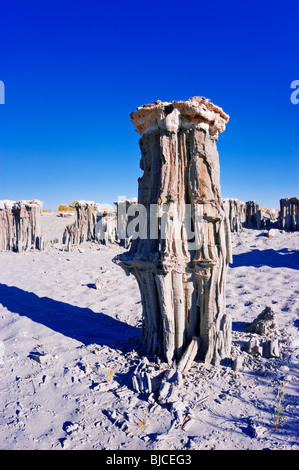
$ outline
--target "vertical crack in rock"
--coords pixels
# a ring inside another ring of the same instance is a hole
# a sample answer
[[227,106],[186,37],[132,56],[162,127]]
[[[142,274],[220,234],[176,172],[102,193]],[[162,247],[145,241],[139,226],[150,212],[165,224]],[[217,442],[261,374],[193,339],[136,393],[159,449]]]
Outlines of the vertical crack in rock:
[[[147,353],[156,354],[171,364],[190,354],[209,363],[218,364],[221,359],[230,355],[231,343],[231,319],[225,312],[225,288],[227,267],[231,260],[231,250],[230,225],[220,193],[220,177],[219,158],[216,144],[219,133],[224,131],[229,117],[223,110],[203,97],[195,97],[186,101],[160,102],[142,106],[129,115],[140,136],[141,168],[145,173],[139,180],[138,203],[144,205],[148,224],[152,219],[150,215],[152,205],[157,205],[157,237],[133,237],[130,249],[114,258],[114,262],[136,277],[141,294],[143,313],[143,323],[141,331],[141,341]],[[192,347],[196,337],[196,348]]]

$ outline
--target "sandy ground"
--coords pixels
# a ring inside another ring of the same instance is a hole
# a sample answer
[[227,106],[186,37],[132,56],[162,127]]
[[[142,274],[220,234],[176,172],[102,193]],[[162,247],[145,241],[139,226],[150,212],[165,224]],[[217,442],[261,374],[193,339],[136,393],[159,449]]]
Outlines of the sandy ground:
[[[233,251],[233,264],[229,267],[227,279],[227,312],[231,314],[233,322],[233,353],[240,350],[244,360],[241,371],[233,371],[230,361],[217,367],[195,363],[186,375],[176,403],[160,406],[153,397],[138,394],[132,388],[132,373],[143,357],[138,344],[142,312],[139,291],[135,279],[112,262],[113,256],[124,250],[117,245],[107,247],[91,243],[69,252],[62,251],[60,243],[50,245],[42,252],[0,253],[0,345],[4,353],[3,359],[0,351],[0,448],[6,450],[88,449],[107,450],[221,450],[299,449],[299,366],[298,301],[299,233],[277,231],[272,240],[266,237],[267,230],[244,229],[242,233],[232,235]],[[269,305],[276,313],[279,333],[280,358],[267,359],[250,355],[243,349],[250,336],[243,328]],[[61,239],[63,226],[71,221],[51,214],[43,219],[46,240]],[[275,433],[273,415],[277,405],[277,396],[284,381],[285,387],[283,420]],[[157,383],[168,366],[148,356],[148,367]],[[99,291],[93,288],[95,280],[100,277],[104,285]],[[182,429],[187,416],[193,420]]]

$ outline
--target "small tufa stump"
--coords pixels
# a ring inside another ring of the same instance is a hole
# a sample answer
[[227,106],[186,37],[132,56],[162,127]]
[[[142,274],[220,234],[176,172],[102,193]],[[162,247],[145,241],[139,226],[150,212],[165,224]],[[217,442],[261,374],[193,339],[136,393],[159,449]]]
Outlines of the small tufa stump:
[[269,338],[271,339],[260,338],[257,336],[252,336],[247,344],[247,353],[255,357],[274,358],[279,358],[280,356],[279,343],[277,338]]
[[94,285],[94,289],[99,290],[100,290],[104,287],[105,283],[102,278],[98,277],[100,278],[97,278]]
[[250,339],[247,344],[247,352],[254,356],[259,356],[267,358],[275,358],[280,357],[279,347],[279,343],[277,337],[279,333],[277,328],[275,312],[270,307],[266,307],[250,325],[245,330],[254,334]]
[[185,351],[177,366],[178,371],[182,373],[186,373],[190,368],[198,353],[198,351],[200,347],[200,338],[196,337],[194,337]]
[[117,208],[117,237],[118,243],[126,249],[128,249],[131,247],[132,239],[132,235],[128,231],[128,227],[130,223],[134,218],[134,215],[131,215],[132,213],[134,214],[134,207],[137,206],[138,202],[137,198],[131,198],[129,199],[125,199],[114,202]]
[[271,338],[273,339],[266,340],[263,345],[263,356],[267,358],[279,358],[280,356],[280,352],[278,339],[276,338]]
[[276,321],[276,316],[274,311],[270,307],[266,307],[250,325],[245,330],[263,336],[278,335],[278,331]]
[[279,226],[282,230],[299,231],[299,197],[293,197],[291,198],[284,198],[280,200]]
[[258,224],[258,215],[260,208],[259,209],[259,204],[255,201],[247,201],[246,204],[246,227],[249,228],[257,228]]
[[223,201],[224,207],[229,223],[230,229],[232,233],[237,232],[241,232],[246,221],[246,204],[238,199],[226,198]]
[[6,251],[23,252],[31,249],[36,250],[42,250],[44,245],[43,242],[41,230],[41,213],[43,202],[36,200],[24,200],[16,201],[4,200],[0,202],[0,251]]

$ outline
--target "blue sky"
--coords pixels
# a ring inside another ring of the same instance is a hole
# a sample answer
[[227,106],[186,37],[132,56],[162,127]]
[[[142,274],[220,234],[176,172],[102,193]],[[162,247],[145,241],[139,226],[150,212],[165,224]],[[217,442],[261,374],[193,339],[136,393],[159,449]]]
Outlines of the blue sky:
[[46,209],[57,209],[59,204],[81,199],[93,200],[102,204],[111,203],[120,195],[137,196],[137,179],[141,174],[138,137],[128,115],[139,106],[157,101],[183,100],[197,95],[204,96],[223,108],[230,116],[226,131],[219,136],[218,147],[220,158],[222,196],[257,201],[264,207],[279,207],[280,197],[298,196],[299,144],[299,106],[291,103],[291,81],[299,79],[298,1],[212,1],[150,1],[105,2],[89,0],[79,1],[24,1],[15,0],[1,5],[0,56],[0,79],[5,83],[5,104],[0,106],[0,199],[41,199]]

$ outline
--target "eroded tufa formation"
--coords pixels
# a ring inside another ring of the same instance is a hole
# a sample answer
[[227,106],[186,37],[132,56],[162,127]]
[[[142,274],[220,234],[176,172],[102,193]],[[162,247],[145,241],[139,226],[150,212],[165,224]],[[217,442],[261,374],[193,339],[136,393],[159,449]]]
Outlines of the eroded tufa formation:
[[[136,130],[140,135],[141,165],[144,175],[139,179],[138,202],[146,208],[147,227],[151,227],[153,214],[149,208],[153,205],[159,208],[156,215],[159,222],[157,232],[154,237],[148,232],[146,237],[133,240],[130,250],[113,260],[136,277],[140,289],[143,308],[142,342],[148,353],[156,354],[171,363],[180,360],[191,344],[192,355],[216,365],[223,358],[230,355],[231,343],[231,320],[225,311],[225,287],[227,266],[231,260],[230,229],[221,198],[219,178],[220,174],[219,161],[216,143],[220,132],[224,131],[229,116],[220,108],[203,97],[195,97],[186,101],[160,102],[142,106],[130,115]],[[192,230],[197,243],[191,243],[184,228],[185,219],[190,217]],[[166,215],[166,222],[162,224],[161,212]]]
[[63,243],[68,251],[73,247],[77,247],[78,245],[87,241],[92,241],[105,244],[110,243],[114,243],[116,239],[116,221],[114,213],[107,211],[100,210],[97,203],[90,201],[76,201],[74,205],[76,212],[76,219],[74,223],[67,226],[65,229],[63,236]]
[[76,213],[76,219],[74,223],[67,226],[65,229],[63,236],[63,244],[67,246],[68,251],[71,247],[79,246],[78,245],[86,241],[91,241],[95,240],[95,229],[97,221],[97,215],[96,204],[92,201],[77,201],[74,205]]
[[241,232],[244,227],[262,229],[276,223],[278,219],[278,211],[274,209],[260,208],[258,203],[254,201],[248,201],[245,203],[237,199],[229,198],[225,198],[223,201],[224,207],[229,221],[231,232]]
[[0,203],[0,251],[10,251],[19,252],[26,251],[30,249],[34,249],[41,250],[43,247],[40,219],[43,203],[38,200],[21,200],[19,201],[3,200]]
[[229,221],[230,227],[231,232],[241,232],[246,222],[246,203],[237,199],[229,198],[225,198],[223,201],[224,208]]
[[284,198],[280,200],[279,227],[284,230],[297,231],[299,230],[299,197],[294,197],[290,198]]

